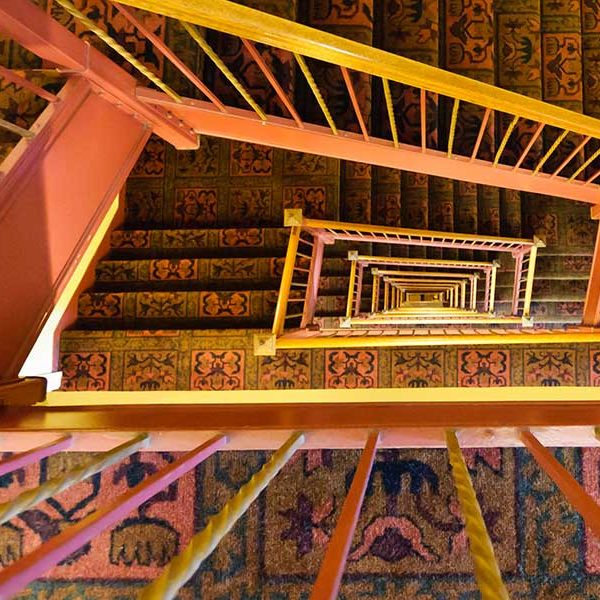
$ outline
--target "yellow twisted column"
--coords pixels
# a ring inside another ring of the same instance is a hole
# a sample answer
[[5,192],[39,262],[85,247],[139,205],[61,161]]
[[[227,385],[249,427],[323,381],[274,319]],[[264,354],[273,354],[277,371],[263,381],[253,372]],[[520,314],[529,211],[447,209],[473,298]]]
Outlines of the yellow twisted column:
[[495,557],[493,547],[487,531],[483,517],[461,449],[454,431],[446,431],[446,441],[456,490],[465,522],[465,526],[469,540],[475,575],[480,591],[482,600],[508,600],[509,596],[502,580],[502,576]]
[[180,23],[192,38],[207,55],[221,72],[229,81],[256,113],[262,121],[266,121],[267,117],[263,110],[261,109],[241,83],[233,74],[204,38],[194,26],[184,21],[180,21]]
[[99,38],[157,86],[171,97],[177,102],[182,103],[182,97],[165,83],[140,61],[103,30],[93,21],[80,11],[68,0],[54,0],[58,4],[72,16],[83,24]]
[[142,590],[139,600],[167,600],[175,598],[179,590],[192,576],[249,507],[274,478],[295,452],[304,442],[304,434],[295,432],[272,456],[268,462],[244,485],[240,488],[235,496],[227,502],[219,513],[209,519],[204,529],[195,535],[182,553],[170,561],[159,578]]
[[36,488],[24,492],[12,500],[0,504],[0,525],[5,523],[22,512],[39,503],[99,472],[147,446],[150,438],[147,433],[137,435],[132,439],[101,455],[87,464],[72,470],[65,474],[49,480]]

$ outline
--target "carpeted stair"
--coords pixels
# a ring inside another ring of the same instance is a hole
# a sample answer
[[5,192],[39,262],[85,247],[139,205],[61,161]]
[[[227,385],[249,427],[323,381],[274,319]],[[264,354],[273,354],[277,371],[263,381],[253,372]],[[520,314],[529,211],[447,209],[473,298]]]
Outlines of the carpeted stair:
[[[111,254],[97,266],[95,287],[80,296],[78,329],[142,329],[268,327],[272,319],[286,241],[286,230],[281,228],[284,207],[301,207],[308,216],[472,233],[542,237],[548,246],[541,250],[531,311],[540,325],[553,326],[580,321],[595,228],[586,205],[337,160],[203,137],[200,151],[176,153],[159,140],[152,139],[129,180],[126,199],[127,217],[124,228],[114,232]],[[582,79],[574,99],[553,92],[559,72],[540,67],[561,50],[555,41],[567,35],[552,29],[563,25],[553,4],[540,6],[505,1],[496,3],[433,3],[358,2],[332,7],[317,3],[257,3],[265,10],[430,64],[582,111]],[[273,113],[287,114],[261,74],[249,68],[250,57],[238,41],[212,32],[208,39],[258,100]],[[306,120],[325,121],[288,52],[264,51],[276,74]],[[308,61],[338,126],[359,130],[339,71],[316,61]],[[390,136],[380,83],[354,73],[354,83],[363,114],[373,134]],[[394,84],[392,89],[401,141],[415,141],[419,134],[418,94],[413,90]],[[319,315],[339,314],[344,308],[344,263],[331,264],[325,261]],[[449,100],[428,93],[428,144],[443,149],[447,143]],[[460,113],[455,153],[470,152],[482,112],[468,104]],[[243,106],[245,102],[219,73],[199,55],[196,61],[219,96],[228,104]],[[498,312],[509,312],[512,261],[503,260],[498,282]],[[457,252],[419,248],[375,248],[376,253],[453,258]],[[507,123],[491,121],[479,155],[491,157]],[[506,149],[507,161],[518,155],[532,133],[521,123]],[[190,54],[195,49],[172,23],[166,37]],[[181,86],[184,93],[192,92],[165,65],[163,76]],[[552,142],[551,135],[531,151],[530,161]],[[518,39],[529,40],[530,54],[517,53]],[[461,252],[462,258],[487,258],[483,253]],[[526,75],[536,72],[544,76],[532,80]]]
[[[309,216],[459,232],[542,237],[548,246],[539,252],[533,314],[544,324],[579,322],[596,231],[585,205],[320,157],[203,137],[198,151],[178,152],[152,137],[127,183],[125,223],[111,235],[111,252],[97,264],[95,285],[79,297],[79,319],[61,338],[63,390],[198,390],[440,386],[599,385],[600,347],[443,348],[297,351],[259,358],[252,353],[252,329],[270,327],[288,231],[281,227],[284,207],[301,207]],[[462,74],[600,116],[599,62],[600,8],[595,2],[563,0],[309,0],[252,0],[255,7]],[[444,451],[389,451],[378,453],[342,589],[342,598],[470,599],[478,597],[464,531]],[[307,598],[356,465],[357,453],[325,450],[299,453],[200,570],[181,599],[296,600]],[[600,597],[600,552],[583,525],[524,451],[484,449],[465,453],[512,599],[592,600]],[[156,576],[162,566],[265,460],[265,452],[218,454],[149,504],[24,594],[22,598],[133,598],[144,581]],[[171,453],[141,455],[11,526],[0,539],[0,562],[18,554],[15,530],[23,531],[29,548],[50,537],[55,525],[73,522],[106,501],[115,490],[175,460]],[[210,34],[210,42],[261,104],[279,115],[285,112],[236,39]],[[226,103],[243,106],[235,91],[212,69],[178,25],[153,16],[153,29],[208,81]],[[318,123],[321,117],[289,53],[264,51],[282,85],[295,99],[304,118]],[[340,313],[345,305],[344,246],[325,260],[319,315]],[[308,61],[339,126],[356,125],[339,71]],[[365,117],[374,135],[389,135],[380,84],[356,75],[354,82]],[[558,449],[557,456],[596,495],[600,454],[593,449]],[[415,139],[419,132],[418,96],[413,90],[392,86],[401,140]],[[449,119],[448,101],[428,94],[428,144],[444,149]],[[36,483],[77,460],[57,457],[45,462],[43,468],[2,482],[0,494]],[[142,48],[130,29],[99,0],[79,0],[78,5]],[[468,152],[482,114],[469,108],[461,116],[455,152]],[[151,56],[150,65],[181,93],[192,97],[196,92],[167,64]],[[492,155],[507,123],[491,122],[480,155]],[[507,265],[498,276],[499,309],[506,307],[512,275]],[[533,131],[521,123],[506,152],[515,158]],[[423,249],[376,248],[388,254],[423,256]],[[552,131],[534,149],[537,156],[552,143]],[[73,22],[55,5],[52,13],[75,30]],[[453,258],[450,252],[430,251],[427,256]]]

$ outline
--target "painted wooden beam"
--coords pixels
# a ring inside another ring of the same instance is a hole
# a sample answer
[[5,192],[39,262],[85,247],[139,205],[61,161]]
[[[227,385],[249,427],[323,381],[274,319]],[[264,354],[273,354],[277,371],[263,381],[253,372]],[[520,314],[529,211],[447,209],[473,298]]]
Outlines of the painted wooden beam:
[[310,600],[336,600],[339,591],[354,533],[356,528],[375,456],[379,439],[379,432],[371,432],[368,437],[349,491],[344,503],[333,534],[330,540],[316,581],[311,593]]
[[458,155],[449,158],[446,152],[430,149],[423,152],[420,146],[399,143],[397,147],[390,141],[370,136],[367,142],[361,134],[345,131],[335,136],[329,128],[308,123],[300,130],[293,119],[269,115],[267,122],[257,118],[253,111],[228,107],[228,113],[224,114],[208,102],[184,98],[182,103],[175,102],[165,94],[146,88],[138,88],[138,98],[154,106],[160,106],[182,119],[201,134],[265,145],[291,150],[323,155],[345,160],[354,160],[358,157],[374,165],[406,170],[436,176],[534,193],[550,195],[586,202],[594,205],[600,202],[600,193],[597,185],[586,185],[580,181],[569,182],[566,178],[543,173],[533,176],[530,170],[499,164],[495,167],[491,162]]

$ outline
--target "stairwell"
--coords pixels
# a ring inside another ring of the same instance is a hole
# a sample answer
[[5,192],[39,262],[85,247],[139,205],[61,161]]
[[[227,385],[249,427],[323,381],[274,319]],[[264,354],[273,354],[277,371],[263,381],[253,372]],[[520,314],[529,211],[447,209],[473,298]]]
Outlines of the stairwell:
[[[198,151],[177,152],[155,137],[151,139],[127,183],[125,223],[111,235],[111,252],[98,263],[94,286],[79,296],[78,321],[65,336],[65,352],[77,331],[86,332],[88,341],[109,331],[186,330],[267,328],[271,325],[288,234],[282,226],[284,208],[301,208],[310,217],[484,234],[538,236],[547,242],[538,259],[531,312],[540,327],[580,322],[596,227],[583,204],[419,175],[365,164],[204,137]],[[256,7],[421,61],[593,114],[589,72],[594,63],[581,58],[584,43],[591,48],[598,34],[586,30],[590,12],[562,15],[554,3],[486,2],[465,6],[461,3],[345,3],[328,8],[320,3],[258,2]],[[260,72],[252,68],[250,55],[237,40],[213,33],[208,37],[215,49],[261,104],[277,115],[286,111]],[[318,122],[324,118],[289,53],[271,49],[263,55],[305,119]],[[162,26],[167,41],[194,64],[225,104],[242,106],[243,100],[218,71],[201,55],[173,22]],[[348,267],[343,258],[346,248],[336,246],[337,254],[326,257],[317,312],[321,317],[343,313]],[[339,69],[312,61],[310,67],[339,127],[358,128]],[[362,113],[372,132],[390,135],[381,89],[363,75],[353,80]],[[401,142],[419,136],[418,95],[398,85],[391,87]],[[450,107],[428,93],[428,138],[430,145],[444,148]],[[460,112],[456,152],[472,147],[481,115],[475,109]],[[512,274],[507,260],[498,275],[497,310],[508,312]],[[491,155],[507,124],[490,122],[480,153]],[[517,157],[533,134],[521,125],[506,151]],[[538,156],[553,143],[552,134],[540,138],[530,154]],[[191,96],[193,92],[164,65],[163,76]],[[387,252],[424,256],[423,248],[387,248]],[[429,256],[452,258],[456,251],[429,249]],[[550,64],[564,62],[567,49],[569,70],[564,72]],[[527,41],[528,53],[518,49]],[[464,250],[461,258],[474,258]]]

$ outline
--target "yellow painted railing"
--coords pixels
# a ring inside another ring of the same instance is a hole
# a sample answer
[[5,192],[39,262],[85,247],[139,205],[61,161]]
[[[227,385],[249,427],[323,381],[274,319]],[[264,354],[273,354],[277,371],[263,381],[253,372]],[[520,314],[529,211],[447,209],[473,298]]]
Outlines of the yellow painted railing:
[[313,58],[392,81],[415,87],[477,105],[576,133],[600,138],[600,121],[548,103],[450,72],[297,23],[225,0],[215,0],[191,3],[184,0],[125,0],[121,3],[286,50],[301,56]]
[[[271,337],[256,336],[255,349],[256,354],[274,354],[278,348],[327,347],[337,343],[368,346],[399,345],[422,345],[422,339],[408,339],[411,333],[396,334],[394,329],[403,326],[463,326],[479,327],[483,325],[518,326],[530,327],[529,310],[533,289],[535,254],[543,243],[537,239],[511,238],[452,233],[320,220],[305,218],[300,209],[286,209],[284,223],[291,230],[276,307]],[[500,263],[457,259],[424,259],[362,255],[355,251],[348,252],[349,272],[344,314],[337,315],[337,325],[331,325],[335,317],[317,318],[317,303],[319,299],[319,282],[325,247],[333,245],[338,241],[373,244],[399,245],[510,254],[515,260],[512,307],[510,314],[495,314],[496,275]],[[363,309],[363,290],[371,283],[370,312]],[[446,332],[442,331],[431,338],[433,344],[446,344]],[[466,328],[464,343],[477,332]],[[481,275],[485,283],[478,291],[478,280]],[[365,280],[366,273],[372,275],[372,280]]]

